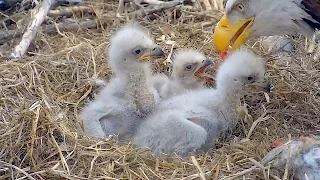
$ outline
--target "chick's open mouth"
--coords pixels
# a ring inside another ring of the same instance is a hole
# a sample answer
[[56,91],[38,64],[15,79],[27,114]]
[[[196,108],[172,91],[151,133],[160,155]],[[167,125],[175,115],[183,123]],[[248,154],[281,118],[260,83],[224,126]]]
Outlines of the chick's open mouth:
[[194,73],[195,76],[201,80],[204,80],[206,78],[213,80],[216,79],[211,75],[206,73],[207,68],[212,64],[207,63],[207,64],[204,65],[197,69]]

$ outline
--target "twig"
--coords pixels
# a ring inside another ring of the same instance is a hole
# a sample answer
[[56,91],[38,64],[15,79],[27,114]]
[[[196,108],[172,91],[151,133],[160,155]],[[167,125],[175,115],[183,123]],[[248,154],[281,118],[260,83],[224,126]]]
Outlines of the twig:
[[[47,172],[46,170],[41,170],[43,171],[39,171],[32,173],[30,173],[29,176],[33,175],[37,175],[43,174]],[[23,177],[18,178],[15,180],[23,180],[27,178],[27,176],[23,176]],[[38,176],[38,177],[39,177],[40,176]]]
[[67,31],[84,29],[88,28],[88,29],[97,27],[98,23],[96,20],[89,20],[85,21],[78,22],[66,23],[61,23],[53,25],[48,26],[43,29],[43,32],[48,33],[53,33],[57,32],[57,28],[58,28],[60,32],[65,32]]
[[219,21],[223,14],[223,13],[220,12],[215,10],[211,10],[199,12],[195,12],[184,10],[182,10],[180,11],[188,14],[193,15],[197,17],[206,17],[216,19],[214,20]]
[[258,118],[252,125],[247,136],[247,139],[251,139],[250,138],[254,130],[259,123],[267,120],[270,118],[269,116],[265,117],[262,116]]
[[[96,20],[85,20],[87,21],[73,22],[69,23],[65,22],[66,23],[60,23],[52,25],[49,25],[41,28],[40,31],[41,32],[50,34],[51,33],[56,33],[58,28],[60,32],[71,31],[76,31],[80,29],[85,29],[96,28],[98,23]],[[9,39],[16,38],[22,35],[22,31],[20,30],[9,30],[7,31],[0,31],[0,42],[3,42]]]
[[192,163],[196,166],[199,172],[200,177],[202,180],[206,180],[205,175],[201,169],[195,157],[193,156],[191,156]]
[[61,161],[62,166],[67,170],[68,175],[70,175],[70,171],[67,163],[65,158],[64,157],[62,152],[60,148],[53,135],[51,134],[50,133],[50,137],[53,144],[56,148],[57,152],[58,151]]
[[38,106],[35,113],[36,115],[35,119],[33,119],[32,123],[31,138],[31,143],[30,152],[29,154],[32,161],[32,163],[35,170],[36,168],[36,163],[34,162],[33,153],[35,143],[36,135],[37,127],[39,119],[40,114],[41,106]]
[[[87,5],[81,5],[81,6],[63,7],[54,10],[50,10],[47,15],[50,17],[54,17],[63,16],[69,17],[78,12],[85,12],[92,13],[92,7],[91,7]],[[16,19],[21,16],[22,16],[27,12],[25,11],[21,11],[10,16],[5,14],[2,12],[0,12],[1,15],[5,17],[5,18],[0,21],[0,28],[3,28],[12,24],[13,23],[17,24]]]
[[204,4],[206,10],[211,10],[212,8],[210,3],[209,0],[203,0],[203,4]]
[[18,167],[14,165],[8,163],[0,160],[0,164],[2,164],[8,167],[14,168],[15,169],[23,174],[31,180],[36,180],[26,172]]
[[243,171],[237,173],[225,178],[221,179],[222,180],[230,180],[239,179],[237,178],[253,171],[257,169],[257,166],[254,166],[250,168]]
[[282,180],[280,178],[274,175],[269,175],[276,180]]
[[116,12],[116,17],[121,17],[121,15],[124,11],[124,0],[119,0],[119,4]]
[[6,15],[4,12],[0,12],[0,16],[1,15],[5,17],[0,21],[0,28],[5,28],[10,25],[14,23],[17,24],[16,20],[15,19],[19,17],[24,15],[25,14],[24,10],[23,12],[18,12],[14,14],[9,16],[10,15]]
[[33,14],[32,19],[29,24],[26,31],[23,36],[21,42],[16,46],[14,50],[11,54],[10,57],[13,58],[17,58],[22,59],[20,58],[24,55],[35,36],[40,26],[45,19],[48,12],[51,6],[55,1],[56,0],[44,0],[41,4],[41,5],[34,9],[35,11],[34,16]]
[[[198,172],[197,174],[193,174],[186,177],[182,178],[182,180],[189,180],[198,179],[200,176]],[[205,175],[210,176],[211,176],[211,172],[209,171],[205,173]]]
[[158,5],[164,3],[165,3],[165,2],[158,0],[142,0],[142,2],[143,2],[154,5]]
[[94,156],[90,164],[89,175],[88,174],[88,179],[89,179],[93,178],[90,176],[92,176],[92,172],[94,165],[94,163],[98,157],[99,156]]
[[0,42],[3,42],[10,39],[16,38],[21,36],[23,32],[21,31],[23,30],[19,30],[19,29],[17,30],[12,30],[4,31],[0,31]]
[[[172,62],[171,58],[173,54],[173,50],[175,45],[175,43],[176,42],[172,41],[169,55],[168,56],[164,62],[164,64],[165,62],[167,66],[167,63],[172,63]],[[168,42],[167,44],[169,44]]]
[[147,3],[151,5],[158,5],[163,3],[167,3],[166,2],[158,0],[133,0],[135,4],[142,7],[141,3],[142,4],[143,3]]
[[315,49],[317,43],[316,42],[316,34],[317,33],[313,34],[311,38],[307,38],[307,40],[310,39],[310,43],[307,49],[306,49],[308,53],[313,53]]
[[210,0],[214,8],[218,10],[219,8],[217,0]]
[[252,162],[258,167],[262,170],[264,177],[265,180],[268,180],[269,179],[265,171],[266,168],[260,163],[255,160],[251,158],[248,159]]
[[93,11],[92,7],[88,6],[74,6],[70,7],[66,7],[54,10],[50,10],[47,15],[50,17],[66,16],[69,17],[78,12],[83,12],[92,13]]
[[267,112],[264,106],[263,105],[264,111],[264,113],[255,121],[254,122],[251,127],[246,138],[246,139],[250,139],[251,136],[254,130],[258,124],[258,123],[268,120],[270,117],[269,116],[265,117],[267,113]]
[[223,4],[223,0],[209,0],[211,4],[212,7],[213,5],[214,9],[219,10],[223,10],[224,9]]
[[171,1],[159,4],[160,5],[145,7],[147,8],[142,8],[139,10],[132,13],[131,14],[131,15],[146,16],[153,13],[160,12],[167,9],[183,4],[183,2],[186,0],[173,0],[175,1]]

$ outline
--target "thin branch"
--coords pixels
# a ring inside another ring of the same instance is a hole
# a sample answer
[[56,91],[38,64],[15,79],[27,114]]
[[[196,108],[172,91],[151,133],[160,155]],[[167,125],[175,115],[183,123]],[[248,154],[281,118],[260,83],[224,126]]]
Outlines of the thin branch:
[[202,180],[206,180],[205,175],[199,165],[198,162],[194,156],[191,156],[192,163],[196,166],[199,172],[200,179]]
[[[50,25],[43,27],[38,31],[40,32],[49,34],[52,33],[56,33],[58,28],[60,32],[72,31],[76,31],[82,29],[87,29],[96,28],[98,24],[99,23],[95,20],[85,20],[87,21],[73,22],[67,22]],[[22,34],[22,30],[10,30],[6,31],[0,31],[0,42],[4,42],[10,39],[20,37]]]
[[183,2],[186,0],[173,0],[175,1],[171,1],[159,4],[160,5],[153,6],[149,6],[136,11],[130,14],[134,15],[145,16],[146,16],[150,14],[160,12],[173,7],[183,4]]
[[92,7],[88,6],[73,6],[71,7],[66,7],[54,10],[50,10],[48,13],[48,16],[51,17],[65,16],[69,17],[76,13],[81,12],[92,13],[93,11]]
[[206,10],[211,10],[212,8],[210,3],[209,0],[203,0],[203,4],[204,4]]
[[25,33],[24,34],[21,41],[15,48],[13,52],[11,53],[10,58],[17,58],[21,59],[24,55],[35,36],[40,26],[45,19],[47,14],[50,9],[51,5],[56,1],[54,0],[44,0],[41,4],[41,5],[34,9],[35,11],[34,15],[33,15]]
[[119,4],[116,12],[116,17],[121,17],[121,15],[124,11],[124,4],[125,6],[124,0],[119,0]]
[[166,2],[158,0],[142,0],[142,2],[143,2],[154,5],[158,5]]
[[234,174],[228,177],[223,178],[220,180],[229,180],[240,179],[238,178],[244,175],[252,172],[257,170],[259,168],[256,166],[254,166],[250,168],[240,172]]
[[16,166],[3,161],[0,161],[0,164],[4,164],[2,165],[13,168],[25,175],[25,176],[31,180],[36,180],[26,172],[18,167]]

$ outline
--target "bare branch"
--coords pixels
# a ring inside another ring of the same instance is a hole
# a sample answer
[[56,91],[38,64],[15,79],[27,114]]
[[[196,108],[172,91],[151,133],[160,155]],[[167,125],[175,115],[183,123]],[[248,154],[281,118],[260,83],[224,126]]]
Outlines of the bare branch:
[[11,52],[10,58],[18,58],[20,59],[25,53],[35,36],[40,26],[45,19],[47,14],[50,9],[51,5],[56,1],[54,0],[44,0],[41,4],[34,9],[34,13],[28,26],[26,31],[23,36],[21,42],[17,45],[12,53]]
[[146,16],[153,13],[160,12],[167,9],[183,4],[184,0],[175,0],[173,1],[165,2],[154,6],[150,6],[148,7],[142,8],[139,10],[132,13],[133,15]]
[[48,13],[48,16],[51,17],[65,16],[69,17],[76,13],[80,12],[84,12],[91,13],[93,12],[92,7],[86,6],[74,6],[70,7],[66,7],[54,10],[50,10]]

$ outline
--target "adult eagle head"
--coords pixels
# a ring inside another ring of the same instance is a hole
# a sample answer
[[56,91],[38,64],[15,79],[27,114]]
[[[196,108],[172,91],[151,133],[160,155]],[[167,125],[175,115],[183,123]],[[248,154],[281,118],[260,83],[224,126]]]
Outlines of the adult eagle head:
[[248,38],[263,36],[280,35],[299,33],[305,35],[311,35],[314,31],[314,29],[320,27],[320,0],[229,0],[226,2],[225,13],[218,23],[213,36],[213,43],[218,53],[228,50],[233,50],[244,44]]

